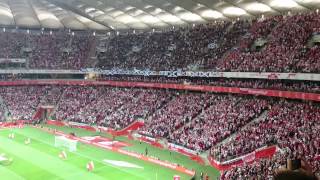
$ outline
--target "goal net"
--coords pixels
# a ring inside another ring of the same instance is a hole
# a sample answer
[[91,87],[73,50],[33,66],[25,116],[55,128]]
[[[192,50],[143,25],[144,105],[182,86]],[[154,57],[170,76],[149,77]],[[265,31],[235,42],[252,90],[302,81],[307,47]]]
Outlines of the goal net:
[[77,150],[77,140],[75,140],[69,139],[64,136],[55,136],[55,147],[62,147],[66,148],[70,151],[72,152]]

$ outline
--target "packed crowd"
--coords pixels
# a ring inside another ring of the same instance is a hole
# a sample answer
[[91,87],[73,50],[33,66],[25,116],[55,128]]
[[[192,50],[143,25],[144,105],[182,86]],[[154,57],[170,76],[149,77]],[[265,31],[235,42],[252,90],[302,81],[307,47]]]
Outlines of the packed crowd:
[[316,93],[320,92],[320,83],[316,81],[312,82],[313,81],[291,81],[281,80],[247,79],[237,79],[215,78],[189,78],[181,77],[177,78],[156,76],[149,76],[151,77],[145,76],[103,76],[100,80],[126,81],[139,82],[144,82],[167,83],[185,84],[198,85],[207,85],[229,87],[249,88],[262,89],[280,90],[289,91],[308,92],[312,92]]
[[278,153],[274,155],[271,159],[261,159],[252,163],[253,164],[245,164],[245,165],[241,167],[237,167],[227,171],[223,171],[221,175],[220,176],[220,180],[231,180],[246,179],[250,179],[255,178],[261,180],[259,179],[264,179],[268,180],[269,179],[273,179],[274,176],[276,171],[282,168],[284,168],[287,161],[288,153],[284,152],[285,153]]
[[110,127],[116,129],[122,129],[126,127],[136,120],[140,118],[144,119],[163,104],[171,95],[171,93],[166,91],[161,90],[139,89],[113,88],[97,87],[93,86],[87,87],[75,87],[71,86],[66,88],[61,96],[55,113],[58,120],[66,120],[90,124],[96,124]]
[[[292,154],[293,153],[287,150],[289,149],[285,149],[281,152],[277,152],[273,157],[266,159],[260,159],[251,163],[245,164],[244,165],[240,167],[236,167],[226,171],[223,171],[220,176],[220,180],[227,180],[248,179],[274,179],[274,176],[278,173],[288,168],[287,167],[288,160],[291,160],[295,158]],[[313,168],[312,168],[308,162],[304,160],[304,157],[301,157],[301,161],[306,164],[301,166],[303,169],[308,171],[308,173],[312,173],[312,175],[319,178],[320,177],[319,164],[320,156],[319,156],[313,161],[315,161],[314,163],[319,167]]]
[[116,88],[112,89],[103,89],[101,87],[99,91],[98,89],[98,98],[95,98],[91,103],[87,103],[86,105],[81,107],[78,112],[76,112],[74,117],[67,117],[65,118],[70,118],[69,120],[78,122],[83,123],[91,124],[96,123],[99,125],[105,125],[105,121],[106,116],[114,112],[126,102],[126,95],[128,90],[126,89],[121,90]]
[[79,69],[83,68],[87,66],[88,57],[92,46],[93,46],[95,39],[89,35],[72,35],[71,33],[61,32],[56,32],[51,34],[47,33],[42,34],[38,32],[39,33],[11,32],[0,32],[0,38],[1,42],[0,49],[0,58],[23,58],[27,60],[27,67],[31,68],[52,69]]
[[105,44],[101,44],[99,48],[103,48],[107,51],[98,54],[99,66],[105,69],[109,69],[114,67],[119,68],[132,68],[162,70],[200,68],[213,68],[217,60],[222,57],[225,52],[237,44],[239,37],[245,34],[250,24],[246,21],[237,21],[232,23],[228,22],[220,22],[202,25],[198,25],[192,28],[181,28],[174,30],[159,33],[157,32],[153,33],[131,34],[115,36],[111,38]]
[[39,106],[44,106],[48,105],[52,106],[56,106],[60,99],[60,97],[65,88],[64,86],[44,86],[43,89],[43,94],[42,94],[39,102]]
[[7,33],[1,32],[0,35],[1,42],[0,46],[1,58],[23,58],[22,49],[26,43],[26,38],[25,34],[17,32],[18,33]]
[[232,96],[218,96],[210,102],[210,106],[202,111],[197,117],[191,120],[191,122],[186,125],[182,128],[173,132],[170,137],[170,140],[187,147],[199,151],[207,150],[214,145],[232,134],[236,132],[242,127],[249,122],[260,115],[264,110],[268,108],[269,103],[267,100],[261,99],[244,97]]
[[107,126],[116,129],[122,129],[126,127],[131,124],[135,120],[142,119],[144,120],[146,118],[159,108],[161,108],[163,104],[169,100],[172,95],[172,93],[161,90],[145,90],[139,89],[137,90],[130,90],[130,96],[126,93],[123,97],[127,98],[121,107],[107,116],[105,121]]
[[2,97],[4,103],[5,103],[9,110],[9,114],[13,120],[30,120],[34,114],[41,100],[43,94],[45,90],[46,86],[18,86],[14,87],[1,87],[0,90],[0,94]]
[[56,34],[52,35],[48,34],[49,35],[33,35],[30,37],[32,49],[34,49],[31,54],[29,65],[29,68],[34,68],[57,69],[80,69],[87,66],[87,61],[89,57],[90,47],[91,49],[93,39],[89,36],[78,36],[67,34]]
[[[264,25],[257,28],[254,28],[252,34],[258,33],[258,37],[260,36],[266,38],[268,42],[261,51],[245,51],[241,50],[235,51],[226,56],[217,67],[218,70],[223,71],[244,71],[267,72],[319,72],[318,60],[319,56],[315,51],[317,47],[309,49],[306,47],[308,41],[313,34],[318,32],[320,27],[319,14],[314,12],[314,13],[300,15],[275,17],[271,17],[272,25],[267,25],[270,23],[270,19],[265,21]],[[268,33],[263,33],[265,29]]]
[[[59,69],[79,69],[89,67],[95,67],[105,69],[117,68],[130,69],[174,70],[178,69],[189,70],[207,69],[219,71],[292,72],[311,72],[316,73],[320,71],[318,45],[308,45],[309,40],[312,36],[317,34],[320,28],[319,14],[315,12],[301,14],[277,16],[252,21],[244,20],[239,20],[231,22],[217,22],[189,27],[178,28],[163,32],[147,32],[138,34],[130,33],[101,37],[94,36],[84,33],[56,32],[52,33],[0,32],[0,58],[27,58],[27,67],[32,68]],[[253,44],[260,40],[266,41],[261,48],[252,48]],[[92,64],[89,56],[97,56],[97,61]]]
[[76,113],[80,111],[80,109],[85,107],[85,106],[90,104],[100,97],[99,94],[100,91],[96,87],[92,86],[68,86],[70,87],[66,87],[66,88],[60,96],[61,96],[59,102],[56,107],[55,114],[57,119],[60,120],[71,120],[76,118]]
[[140,133],[156,137],[167,137],[175,131],[183,126],[188,123],[207,106],[208,106],[210,101],[214,98],[214,95],[209,94],[205,93],[177,93],[164,107],[158,110],[149,117],[145,124]]
[[[244,71],[267,72],[319,72],[319,53],[317,53],[318,46],[310,47],[307,44],[313,34],[317,34],[320,26],[319,19],[320,14],[315,13],[278,16],[271,17],[263,20],[259,19],[252,22],[248,22],[242,20],[231,23],[227,22],[221,22],[213,24],[199,25],[191,28],[181,28],[167,32],[159,33],[130,34],[115,36],[108,41],[105,45],[106,52],[101,53],[98,58],[100,62],[100,67],[105,68],[131,68],[160,70],[183,69],[195,70],[196,69],[213,69],[219,71]],[[257,40],[263,40],[267,42],[260,47],[256,48],[251,47]],[[116,61],[109,61],[113,59]]]
[[320,126],[319,122],[320,114],[320,109],[319,104],[294,102],[290,102],[283,100],[274,105],[262,121],[253,123],[237,133],[237,136],[233,137],[227,142],[219,146],[214,147],[211,152],[214,157],[222,161],[251,152],[258,148],[274,144],[278,145],[282,149],[286,150],[290,154],[291,158],[295,158],[299,159],[304,158],[312,167],[314,172],[320,172],[320,161],[315,159],[320,157],[320,138],[319,130]]

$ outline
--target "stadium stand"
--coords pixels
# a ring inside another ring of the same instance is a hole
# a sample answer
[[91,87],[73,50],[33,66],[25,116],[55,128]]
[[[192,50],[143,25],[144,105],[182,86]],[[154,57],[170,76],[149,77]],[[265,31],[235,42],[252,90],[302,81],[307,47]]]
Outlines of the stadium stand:
[[[209,152],[209,157],[222,163],[228,162],[251,153],[260,148],[276,146],[278,152],[270,159],[261,159],[247,163],[240,167],[232,168],[222,172],[220,179],[224,180],[235,179],[271,179],[276,169],[285,166],[287,158],[303,159],[311,165],[313,173],[320,175],[320,107],[317,102],[260,97],[242,95],[176,90],[129,87],[124,88],[98,85],[22,85],[20,86],[0,86],[0,122],[4,121],[7,111],[13,120],[31,120],[38,107],[47,105],[54,106],[53,118],[60,121],[68,121],[106,127],[116,130],[122,130],[137,120],[142,119],[145,125],[137,133],[179,145],[199,153]],[[100,37],[91,35],[89,32],[73,33],[63,31],[47,32],[0,32],[0,67],[11,69],[10,59],[26,59],[25,66],[14,66],[20,69],[80,70],[85,68],[108,69],[173,70],[207,70],[221,72],[235,72],[320,73],[320,48],[317,43],[311,44],[312,37],[318,35],[320,28],[320,15],[315,12],[302,14],[273,16],[268,18],[250,21],[246,20],[236,20],[232,22],[217,21],[213,23],[196,25],[192,27],[182,27],[162,32],[131,33]],[[207,78],[183,77],[175,78],[156,76],[151,77],[133,76],[103,76],[98,80],[103,81],[151,82],[168,84],[199,85],[276,90],[299,92],[320,93],[319,81],[245,79]],[[1,74],[1,81],[21,80],[23,75]]]
[[[36,109],[40,105],[56,104],[55,115],[58,119],[105,126],[117,129],[121,129],[127,126],[137,118],[145,119],[145,125],[139,132],[149,136],[166,138],[172,142],[200,152],[211,148],[212,157],[222,162],[251,152],[261,147],[272,145],[276,145],[292,157],[304,157],[312,166],[315,173],[319,172],[319,166],[318,161],[312,161],[319,155],[319,126],[317,121],[320,115],[319,107],[317,103],[258,98],[249,96],[231,95],[190,92],[184,92],[150,89],[143,89],[115,88],[100,86],[10,86],[1,88],[0,94],[7,106],[13,118],[19,120],[30,120]],[[258,171],[270,175],[270,167],[266,168],[262,164],[275,163],[270,160],[260,160],[251,165],[247,165],[243,168],[229,170],[223,173],[223,177],[235,177],[252,176],[257,170],[256,164],[260,162],[259,166],[263,166]],[[268,113],[266,118],[248,125],[247,124],[259,116],[266,109]],[[229,137],[232,137],[226,143],[215,145]],[[286,156],[282,152],[279,156]],[[236,136],[231,136],[236,132]]]
[[90,49],[94,43],[92,42],[96,39],[91,38],[89,34],[85,33],[77,35],[72,35],[71,33],[63,32],[56,32],[51,34],[47,33],[43,34],[38,32],[30,34],[25,32],[0,32],[0,39],[2,43],[0,47],[0,58],[25,58],[28,60],[27,67],[33,69],[31,68],[40,69],[80,69],[86,67],[87,60],[89,55]]
[[40,101],[40,97],[39,97],[43,92],[43,88],[37,87],[30,87],[26,86],[24,87],[1,87],[0,92],[1,95],[5,103],[8,108],[13,119],[18,120],[28,120],[32,119],[32,115],[33,115]]
[[207,150],[209,148],[232,134],[237,131],[251,120],[259,116],[259,114],[263,112],[263,110],[267,108],[269,104],[268,101],[261,99],[254,99],[246,97],[226,96],[217,96],[214,100],[210,102],[210,106],[206,108],[206,107],[203,108],[202,113],[198,115],[198,117],[194,118],[186,125],[178,130],[175,131],[171,134],[170,139],[191,149],[195,149],[199,151]]
[[[110,48],[107,52],[113,53],[103,57],[115,57],[115,62],[106,61],[104,58],[99,58],[101,62],[107,62],[114,63],[122,61],[121,66],[113,65],[104,65],[100,67],[107,68],[118,67],[125,68],[134,67],[140,69],[168,70],[173,69],[202,69],[206,68],[213,69],[220,71],[239,71],[280,72],[315,72],[319,71],[318,65],[312,67],[312,64],[317,64],[317,46],[308,49],[306,45],[310,37],[319,30],[318,16],[320,16],[316,13],[288,16],[276,16],[260,21],[256,21],[251,24],[245,21],[240,21],[230,24],[220,24],[213,26],[209,24],[205,26],[201,25],[195,27],[188,30],[184,29],[172,31],[164,33],[144,34],[137,35],[133,34],[113,37],[110,41]],[[253,42],[261,37],[267,41],[262,49],[256,50],[249,50]],[[120,50],[118,55],[116,48],[120,46],[125,47],[126,51]],[[137,52],[132,52],[131,49],[137,46]],[[210,36],[211,32],[213,33],[218,31],[216,38],[215,35]],[[183,37],[183,41],[177,39],[177,37]],[[180,59],[185,59],[182,65]],[[129,44],[135,41],[135,45]]]
[[236,136],[223,145],[213,148],[211,152],[213,156],[222,161],[251,152],[256,149],[272,144],[277,144],[282,149],[288,153],[287,157],[304,159],[309,162],[312,167],[314,172],[318,172],[320,163],[316,159],[319,154],[319,124],[318,120],[320,115],[320,109],[318,104],[295,102],[290,102],[282,100],[271,107],[271,109],[268,113],[267,117],[260,122],[256,122],[242,130],[238,132]]
[[147,133],[149,135],[156,137],[168,137],[170,133],[177,129],[181,128],[184,124],[188,122],[198,114],[204,107],[208,106],[208,104],[213,97],[209,94],[195,94],[191,93],[183,94],[178,93],[176,97],[175,97],[164,107],[155,112],[149,120],[142,129],[143,133]]
[[[0,58],[27,58],[29,68],[64,69],[79,69],[89,67],[95,67],[105,69],[117,68],[130,69],[135,68],[142,69],[163,70],[188,69],[192,70],[203,69],[211,69],[219,71],[280,72],[319,72],[318,61],[317,45],[310,46],[306,45],[312,36],[317,34],[319,29],[319,14],[314,12],[307,14],[298,14],[290,16],[276,16],[251,22],[240,20],[232,22],[219,22],[196,26],[191,28],[180,28],[165,32],[115,35],[109,37],[102,43],[96,43],[100,39],[87,33],[73,34],[66,32],[42,33],[8,32],[0,32],[1,45],[0,50]],[[97,51],[97,65],[89,64],[89,53],[96,47]],[[267,41],[258,48],[251,48],[259,38]]]

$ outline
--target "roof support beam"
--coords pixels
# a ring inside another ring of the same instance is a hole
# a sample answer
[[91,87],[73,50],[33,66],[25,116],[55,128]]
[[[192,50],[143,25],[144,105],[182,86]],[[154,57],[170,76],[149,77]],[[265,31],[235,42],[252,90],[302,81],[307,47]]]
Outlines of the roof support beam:
[[305,9],[311,10],[312,8],[305,5],[300,2],[299,2],[295,0],[292,0],[302,7],[307,8]]
[[[197,15],[206,22],[209,20],[201,16],[201,14],[198,14],[200,13],[194,11],[191,7],[188,7],[185,3],[180,1],[181,2],[177,2],[177,0],[164,0],[166,1],[176,5],[177,6],[181,7],[187,11],[191,12],[192,13]],[[194,1],[185,0],[184,1],[193,6],[196,6],[197,3],[192,2]]]
[[107,27],[112,30],[112,28],[106,24],[104,23],[98,22],[94,19],[87,15],[88,14],[83,13],[77,9],[69,5],[68,3],[62,2],[59,0],[46,0],[49,2],[53,4],[54,4],[59,7],[70,11],[74,13],[84,17],[91,20],[92,21],[103,26]]
[[268,6],[269,8],[270,6],[270,9],[278,13],[278,14],[282,14],[280,11],[272,7],[268,4],[264,2],[261,0],[255,0],[260,3]]
[[220,12],[227,20],[231,20],[233,18],[231,17],[226,15],[222,12],[221,11],[221,10],[214,8],[214,3],[213,5],[212,1],[208,0],[193,0],[196,2],[203,5],[209,9]]
[[146,14],[154,17],[158,19],[163,23],[169,26],[170,25],[166,22],[165,22],[159,18],[155,16],[144,10],[143,9],[143,4],[139,2],[141,1],[132,0],[118,0],[121,1],[130,5],[136,8],[137,9],[141,10],[142,11]]
[[236,7],[244,10],[244,12],[245,10],[247,14],[255,18],[257,18],[257,16],[248,12],[248,11],[240,7],[231,1],[230,0],[226,0],[223,2],[225,2],[232,5]]
[[164,7],[163,8],[163,4],[161,2],[152,0],[141,0],[156,7],[158,7],[163,10],[167,13],[180,19],[180,21],[184,24],[189,24],[188,22],[180,18],[174,14],[168,9]]

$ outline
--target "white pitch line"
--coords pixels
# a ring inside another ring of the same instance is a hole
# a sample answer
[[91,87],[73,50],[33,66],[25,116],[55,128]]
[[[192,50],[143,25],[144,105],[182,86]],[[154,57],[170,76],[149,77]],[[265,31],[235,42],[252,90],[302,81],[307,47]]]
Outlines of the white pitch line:
[[[79,153],[75,152],[70,152],[72,155],[72,153],[86,158],[89,159],[96,161],[101,164],[104,165],[106,164],[102,163],[102,161],[96,158],[93,158],[89,156]],[[125,170],[124,169],[112,166],[110,167],[112,167],[128,174],[130,174],[137,177],[142,177],[140,178],[145,179],[145,177],[140,175],[134,174]],[[48,145],[52,147],[55,147],[49,143],[45,141],[34,138],[38,141]],[[16,132],[17,134],[21,134],[26,137],[27,137],[26,135],[22,133]],[[37,130],[39,130],[38,128]],[[85,143],[84,145],[86,145]]]

